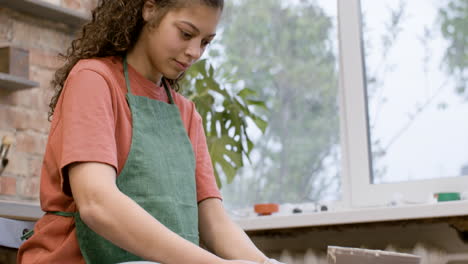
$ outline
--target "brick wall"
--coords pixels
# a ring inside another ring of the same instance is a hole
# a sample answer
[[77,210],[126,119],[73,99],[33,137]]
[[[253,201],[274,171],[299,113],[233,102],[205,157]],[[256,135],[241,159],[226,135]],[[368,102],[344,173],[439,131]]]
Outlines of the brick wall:
[[[29,50],[29,79],[39,83],[39,87],[18,91],[9,91],[0,86],[0,138],[6,135],[13,136],[15,141],[9,152],[9,163],[5,170],[0,177],[0,200],[34,201],[39,199],[40,171],[50,123],[47,119],[48,106],[52,92],[50,82],[55,71],[61,63],[58,59],[57,54],[63,52],[73,38],[74,33],[72,29],[62,24],[24,14],[20,12],[2,7],[0,3],[0,41],[1,45],[8,44]],[[98,0],[42,0],[50,3],[84,12],[89,12]]]

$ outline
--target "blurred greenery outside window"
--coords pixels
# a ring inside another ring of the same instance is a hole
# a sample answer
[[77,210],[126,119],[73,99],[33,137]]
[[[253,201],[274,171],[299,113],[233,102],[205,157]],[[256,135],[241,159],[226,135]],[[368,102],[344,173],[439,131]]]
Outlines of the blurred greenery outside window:
[[373,171],[372,182],[376,184],[462,176],[468,176],[468,124],[465,120],[468,113],[467,93],[468,67],[468,0],[449,0],[437,1],[415,0],[410,1],[394,0],[362,0],[364,50],[366,63],[366,75]]
[[[188,75],[189,88],[185,93],[193,99],[205,120],[208,142],[226,207],[234,211],[244,208],[252,208],[253,204],[269,202],[298,204],[351,199],[343,190],[359,191],[352,182],[363,176],[370,185],[394,182],[453,176],[466,176],[468,160],[460,160],[468,148],[461,146],[457,156],[456,174],[441,170],[433,175],[427,175],[412,162],[428,162],[424,155],[417,156],[411,151],[417,150],[434,158],[441,157],[441,164],[456,157],[439,151],[442,144],[428,144],[429,148],[416,144],[423,130],[415,134],[412,129],[426,122],[427,142],[441,142],[441,135],[427,125],[434,123],[452,116],[447,109],[466,109],[468,0],[446,0],[435,3],[413,3],[408,0],[361,0],[361,10],[344,9],[338,12],[338,5],[345,1],[359,4],[359,0],[262,0],[234,0],[226,2],[223,20],[215,41],[211,44],[205,57]],[[363,147],[370,153],[363,164],[368,164],[369,175],[357,175],[343,167],[343,160],[352,160],[358,155],[351,150],[344,152],[342,134],[355,125],[353,120],[347,120],[346,127],[341,127],[343,110],[351,112],[353,101],[346,106],[341,105],[339,83],[343,46],[347,46],[346,39],[338,39],[338,24],[340,17],[358,11],[362,24],[361,33],[340,32],[340,37],[349,34],[361,34],[365,75],[366,113],[367,122],[360,136],[366,137],[370,145]],[[421,6],[431,7],[430,24],[405,24],[406,19],[425,17],[418,11]],[[459,126],[462,120],[451,118],[449,131],[458,130],[468,132]],[[394,76],[399,71],[405,72],[409,61],[418,74]],[[401,157],[406,153],[413,153],[402,160],[392,162],[392,158]],[[442,149],[447,151],[457,145],[452,142]],[[386,112],[400,114],[384,116]],[[402,101],[408,102],[404,107],[400,106]],[[416,47],[409,44],[418,40]],[[401,174],[401,168],[405,169],[407,174]],[[414,54],[422,55],[413,59]]]
[[[265,103],[264,107],[257,105],[248,106],[261,119],[269,125],[265,127],[247,117],[247,131],[254,146],[250,156],[250,161],[243,157],[243,166],[232,180],[220,164],[215,164],[220,175],[225,205],[230,209],[250,207],[254,204],[270,202],[281,203],[302,203],[323,200],[335,200],[340,198],[340,154],[338,94],[337,18],[336,16],[337,6],[329,1],[294,1],[266,0],[258,1],[246,0],[244,1],[227,1],[221,26],[216,39],[209,49],[207,61],[213,65],[220,85],[225,87],[231,94],[236,94],[246,88],[256,92],[252,97]],[[215,100],[221,98],[221,102],[218,106],[221,112],[225,110],[221,96],[213,96]],[[231,81],[225,82],[230,78],[236,81]]]

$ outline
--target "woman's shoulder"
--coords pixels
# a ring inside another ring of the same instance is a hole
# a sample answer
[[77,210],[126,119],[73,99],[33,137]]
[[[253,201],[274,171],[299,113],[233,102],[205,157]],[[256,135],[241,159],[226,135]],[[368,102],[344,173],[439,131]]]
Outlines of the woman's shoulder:
[[114,56],[109,57],[93,58],[79,60],[72,69],[70,75],[84,70],[88,70],[93,71],[103,76],[108,78],[114,76],[119,73],[119,72],[122,67],[121,59]]
[[174,100],[177,104],[189,105],[194,103],[179,92],[175,90],[170,88],[171,93]]
[[195,108],[195,104],[194,103],[179,92],[175,91],[174,89],[170,89],[171,93],[175,103],[180,106],[181,106],[192,109],[193,108]]
[[178,107],[183,117],[190,117],[190,119],[194,119],[195,121],[199,121],[201,118],[200,114],[197,112],[195,103],[184,96],[178,92],[177,92],[172,89],[171,88],[171,92],[175,103]]
[[[112,94],[121,93],[125,94],[126,88],[123,86],[125,83],[122,72],[122,65],[118,58],[112,57],[105,57],[103,58],[98,58],[82,59],[77,62],[72,69],[67,77],[64,87],[80,87],[80,90],[83,90],[83,87],[93,87],[93,91],[97,92],[99,91],[103,92],[107,90]],[[66,88],[70,90],[74,88]]]

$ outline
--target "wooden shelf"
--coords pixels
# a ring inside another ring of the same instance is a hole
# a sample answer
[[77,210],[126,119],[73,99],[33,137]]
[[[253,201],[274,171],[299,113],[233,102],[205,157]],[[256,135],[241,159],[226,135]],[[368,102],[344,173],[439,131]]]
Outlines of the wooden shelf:
[[12,201],[0,200],[0,217],[19,220],[30,221],[34,221],[40,218],[44,213],[41,209],[39,202],[24,202]]
[[74,29],[77,29],[89,20],[90,20],[90,16],[80,12],[70,9],[58,6],[41,0],[0,0],[0,7],[4,7],[19,11],[33,16],[49,20],[66,24],[70,26]]
[[31,88],[39,86],[39,83],[20,77],[0,72],[0,89],[5,89],[5,88],[13,91],[14,90],[19,90]]

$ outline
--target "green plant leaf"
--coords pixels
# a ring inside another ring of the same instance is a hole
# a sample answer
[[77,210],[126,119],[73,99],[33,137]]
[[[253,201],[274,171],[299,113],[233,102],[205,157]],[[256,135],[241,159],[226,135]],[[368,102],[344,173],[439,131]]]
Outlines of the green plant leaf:
[[264,133],[268,125],[268,123],[264,120],[258,117],[254,117],[256,118],[253,118],[253,120],[259,129]]
[[237,95],[244,99],[245,99],[249,96],[253,96],[257,95],[257,92],[253,90],[248,88],[245,88],[243,89],[237,93]]
[[254,123],[261,131],[265,131],[267,122],[250,110],[248,106],[253,105],[261,108],[266,109],[265,102],[253,98],[258,93],[248,88],[243,88],[239,92],[231,94],[227,87],[227,84],[235,84],[235,79],[231,76],[224,74],[218,75],[213,66],[208,64],[206,60],[202,60],[192,66],[186,74],[186,80],[182,83],[185,85],[183,90],[185,96],[189,95],[191,100],[195,103],[196,107],[202,118],[208,145],[209,152],[214,168],[214,172],[217,184],[221,189],[223,181],[231,183],[235,177],[238,170],[244,166],[244,157],[251,163],[250,154],[254,146],[247,129],[247,118],[253,119]]

